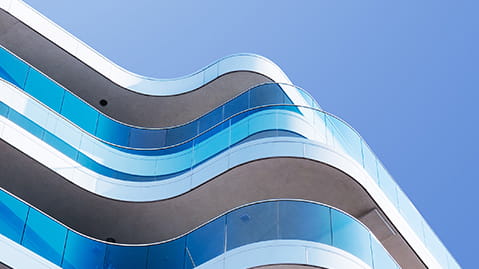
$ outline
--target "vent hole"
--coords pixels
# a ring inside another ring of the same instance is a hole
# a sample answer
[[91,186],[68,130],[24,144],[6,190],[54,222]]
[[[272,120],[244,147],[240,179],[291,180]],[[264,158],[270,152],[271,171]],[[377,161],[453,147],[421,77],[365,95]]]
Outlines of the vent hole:
[[106,238],[106,240],[107,242],[116,243],[116,240],[114,238],[110,237]]
[[105,106],[108,104],[107,100],[103,99],[102,98],[99,102],[100,105],[104,107]]

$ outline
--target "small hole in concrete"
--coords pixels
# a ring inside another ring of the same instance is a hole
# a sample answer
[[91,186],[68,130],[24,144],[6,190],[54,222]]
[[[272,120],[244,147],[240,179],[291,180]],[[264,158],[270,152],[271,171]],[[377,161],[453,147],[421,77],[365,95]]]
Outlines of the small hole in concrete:
[[102,106],[106,106],[108,104],[107,100],[103,99],[102,98],[99,102],[100,105]]

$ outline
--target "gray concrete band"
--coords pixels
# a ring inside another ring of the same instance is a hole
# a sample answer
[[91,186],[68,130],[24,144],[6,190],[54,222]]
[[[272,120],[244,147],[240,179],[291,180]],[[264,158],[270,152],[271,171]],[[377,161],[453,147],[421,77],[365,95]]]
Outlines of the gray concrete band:
[[174,198],[159,201],[138,203],[113,200],[93,194],[71,183],[54,172],[1,140],[0,147],[0,172],[0,186],[18,196],[73,229],[92,237],[104,240],[111,236],[121,243],[148,243],[166,240],[179,236],[231,209],[252,202],[269,199],[301,199],[319,202],[345,211],[363,222],[376,236],[403,268],[425,268],[413,250],[398,232],[388,220],[370,196],[358,182],[340,170],[319,162],[300,158],[274,158],[259,160],[244,164],[229,170],[193,190]]
[[[238,71],[225,74],[194,90],[183,94],[171,96],[151,96],[137,93],[119,86],[32,29],[5,11],[0,8],[0,44],[81,98],[112,118],[128,124],[144,127],[165,127],[183,124],[201,116],[247,90],[262,83],[273,82],[270,78],[258,73],[247,71]],[[99,101],[103,99],[109,103],[105,106],[101,106]]]

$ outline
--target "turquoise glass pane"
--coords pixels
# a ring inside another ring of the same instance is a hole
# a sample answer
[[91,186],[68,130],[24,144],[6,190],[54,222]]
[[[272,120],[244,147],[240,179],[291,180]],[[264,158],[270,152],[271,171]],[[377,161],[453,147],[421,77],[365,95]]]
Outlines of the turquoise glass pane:
[[340,248],[356,256],[372,267],[371,244],[369,231],[362,225],[354,219],[339,211],[333,209],[331,210],[332,220],[333,246]]
[[65,252],[62,267],[66,269],[98,269],[103,268],[103,264],[105,259],[106,248],[106,244],[98,242],[88,238],[82,236],[76,233],[69,231],[65,248]]
[[0,234],[1,234],[18,243],[20,243],[28,211],[28,206],[3,191],[0,191]]
[[378,182],[378,172],[376,158],[374,154],[364,142],[363,143],[362,147],[363,151],[364,163],[364,167],[365,169],[372,178],[377,182]]
[[26,82],[25,91],[44,104],[49,107],[53,110],[59,113],[60,111],[63,98],[65,90],[61,87],[46,77],[42,74],[35,70],[31,69]]
[[228,149],[230,141],[229,129],[227,128],[229,125],[229,121],[224,123],[217,126],[210,130],[206,133],[200,136],[194,140],[194,164],[198,164],[210,158],[224,150]]
[[0,77],[23,89],[25,82],[26,77],[29,69],[29,66],[19,59],[11,54],[3,48],[0,48]]
[[399,210],[410,226],[415,232],[421,240],[424,240],[424,234],[422,222],[423,218],[422,217],[418,211],[409,199],[399,187],[397,191],[399,207]]
[[398,203],[397,192],[397,185],[393,179],[384,167],[383,165],[378,162],[378,175],[379,185],[380,187],[389,199],[397,208],[399,207]]
[[61,114],[84,130],[94,135],[96,129],[97,121],[99,112],[95,110],[77,97],[72,94],[66,91],[62,105]]
[[225,217],[223,216],[190,233],[187,237],[187,247],[191,256],[193,260],[193,264],[197,266],[223,253],[225,245]]
[[373,237],[371,241],[372,247],[374,268],[377,269],[394,269],[398,268],[397,265],[394,260],[389,254],[385,248],[374,238]]
[[27,220],[27,224],[26,226],[22,244],[34,252],[60,266],[62,258],[67,232],[66,228],[34,209],[30,209]]
[[315,204],[305,202],[293,201],[279,201],[279,239],[289,239],[304,240],[332,245],[331,220],[330,209],[327,207]]
[[134,268],[142,269],[146,268],[147,264],[147,255],[148,247],[144,246],[144,247],[139,246],[133,247],[112,245],[108,245],[107,248],[106,255],[104,263],[103,268],[114,269],[130,269]]
[[227,214],[227,250],[229,250],[248,244],[261,241],[277,239],[278,237],[278,202],[267,202],[252,205],[236,210]]
[[150,247],[148,257],[148,267],[146,267],[150,269],[163,268],[181,268],[185,262],[185,251],[186,237],[182,237],[173,241],[165,243]]
[[361,140],[357,133],[356,133],[348,126],[343,122],[336,118],[328,115],[326,115],[327,121],[327,127],[330,134],[328,137],[330,139],[329,143],[335,147],[335,149],[345,152],[347,154],[357,161],[361,166],[363,163],[362,159],[361,144]]

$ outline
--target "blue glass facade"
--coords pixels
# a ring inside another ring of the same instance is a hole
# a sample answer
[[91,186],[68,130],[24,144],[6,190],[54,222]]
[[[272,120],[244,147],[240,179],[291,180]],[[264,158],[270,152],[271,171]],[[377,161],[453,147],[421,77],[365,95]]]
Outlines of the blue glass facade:
[[[416,236],[443,268],[454,269],[460,268],[408,198],[401,190],[359,134],[341,119],[322,110],[315,100],[305,90],[282,83],[266,83],[247,89],[232,99],[213,108],[207,113],[187,123],[166,128],[150,128],[128,125],[103,113],[74,94],[72,89],[65,88],[6,49],[0,47],[0,86],[3,92],[0,101],[0,117],[3,121],[0,130],[19,128],[34,138],[22,138],[54,149],[59,158],[75,164],[71,171],[87,171],[82,179],[93,181],[106,178],[129,184],[149,182],[172,181],[196,170],[216,158],[233,153],[236,148],[248,143],[261,143],[267,139],[276,142],[289,137],[302,146],[301,152],[285,150],[276,155],[274,151],[262,155],[240,156],[237,166],[267,157],[298,157],[314,160],[315,153],[308,152],[308,144],[318,145],[335,152],[360,169],[387,198],[388,202],[406,222]],[[355,218],[333,207],[309,201],[301,201],[281,198],[269,201],[261,201],[233,209],[173,240],[151,244],[118,244],[91,238],[62,224],[28,203],[0,188],[0,234],[62,268],[192,268],[209,262],[239,248],[262,242],[277,242],[293,240],[328,246],[349,254],[371,268],[399,268],[398,264],[369,229]],[[196,186],[189,186],[161,198],[172,198],[188,192]],[[50,168],[48,161],[40,156],[34,159]],[[225,172],[226,168],[212,168],[217,175]],[[74,181],[63,174],[66,181]],[[111,199],[105,193],[96,193]],[[8,142],[7,136],[1,136]]]

